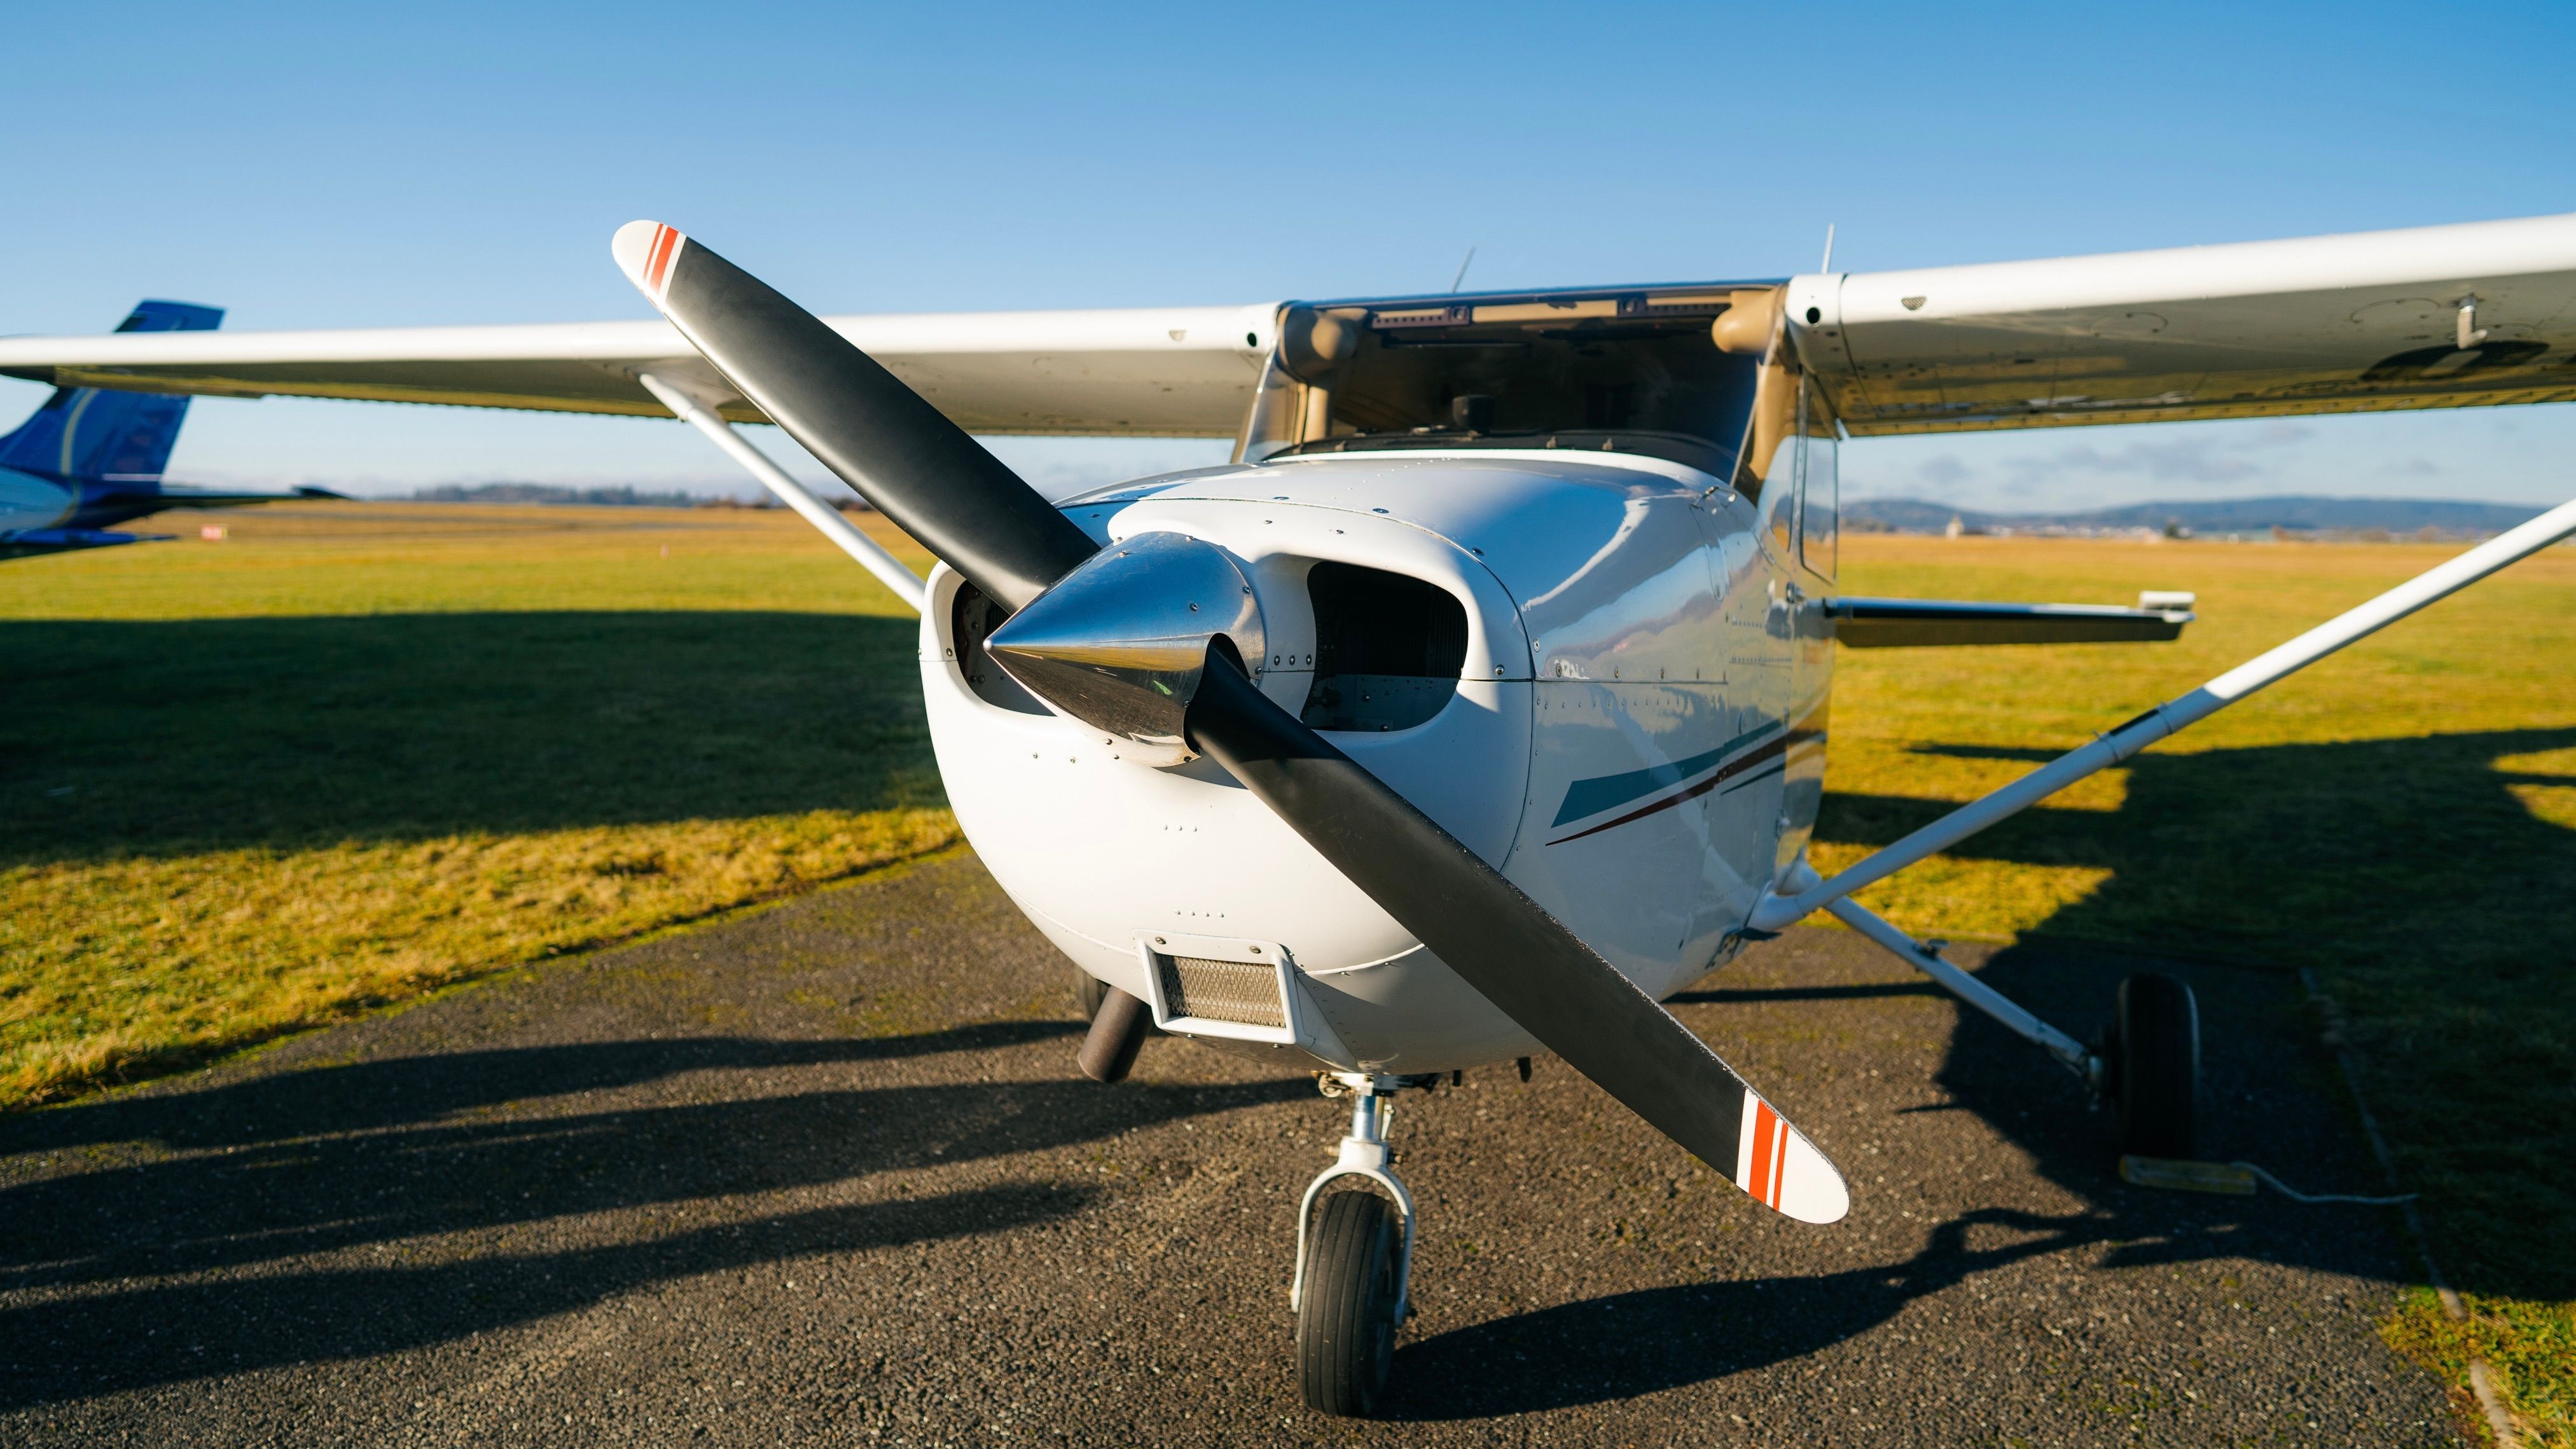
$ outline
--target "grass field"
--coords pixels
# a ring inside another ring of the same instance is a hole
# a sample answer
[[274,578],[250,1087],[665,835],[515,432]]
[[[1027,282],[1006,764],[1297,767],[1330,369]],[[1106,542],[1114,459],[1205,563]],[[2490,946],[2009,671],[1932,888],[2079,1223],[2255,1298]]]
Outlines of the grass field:
[[[276,508],[223,516],[231,537],[0,565],[0,1068],[0,1106],[27,1106],[151,1074],[521,963],[703,917],[953,842],[920,717],[909,615],[800,523],[780,513],[380,505]],[[2009,939],[2035,932],[2311,970],[2344,1007],[2374,1105],[2431,1223],[2437,1253],[2482,1313],[2459,1330],[2422,1299],[2390,1325],[2391,1340],[2457,1381],[2472,1345],[2496,1363],[2541,1443],[2576,1436],[2576,757],[2576,553],[2560,548],[2438,607],[1862,897],[1918,934]],[[2203,619],[2175,646],[1844,652],[1818,865],[1831,868],[2445,556],[2444,547],[1859,538],[1849,540],[1845,586],[1857,593],[2126,603],[2142,586],[2196,589]]]
[[415,506],[251,510],[223,517],[232,537],[28,561],[0,570],[0,663],[12,701],[0,724],[0,1103],[22,1104],[159,1071],[506,966],[684,921],[943,846],[955,839],[921,724],[909,611],[789,516],[751,512]]

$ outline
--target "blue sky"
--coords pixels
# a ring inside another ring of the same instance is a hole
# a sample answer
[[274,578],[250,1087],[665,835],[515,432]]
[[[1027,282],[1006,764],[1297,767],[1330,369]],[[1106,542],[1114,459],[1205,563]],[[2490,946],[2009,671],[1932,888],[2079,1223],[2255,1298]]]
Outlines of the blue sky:
[[[683,225],[819,311],[1231,302],[1445,288],[1471,245],[1474,287],[1775,275],[1813,267],[1830,221],[1839,267],[1870,270],[2576,211],[2576,7],[2492,3],[2451,21],[2421,6],[1996,7],[1418,6],[1283,7],[56,6],[6,17],[15,203],[0,230],[0,332],[97,332],[144,294],[223,304],[235,329],[552,320],[646,315],[606,255],[614,226],[646,214]],[[2556,500],[2570,493],[2576,406],[2277,422],[2219,423],[1857,443],[1844,456],[1852,491],[2022,508],[2295,491]],[[199,401],[172,473],[206,482],[325,481],[375,491],[496,478],[735,488],[729,466],[679,424],[272,399]],[[1055,440],[1005,443],[1004,454],[1053,487],[1202,460],[1222,444]],[[39,388],[0,381],[0,418],[34,406]]]

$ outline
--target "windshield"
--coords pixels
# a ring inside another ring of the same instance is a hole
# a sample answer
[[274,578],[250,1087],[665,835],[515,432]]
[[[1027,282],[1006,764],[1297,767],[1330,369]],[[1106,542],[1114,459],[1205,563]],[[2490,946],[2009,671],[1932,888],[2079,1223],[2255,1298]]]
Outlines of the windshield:
[[1649,453],[1730,478],[1753,400],[1759,358],[1720,350],[1711,324],[1754,284],[1644,289],[1618,293],[1420,299],[1290,308],[1283,318],[1281,339],[1245,451],[1248,456],[1393,448],[1542,447]]

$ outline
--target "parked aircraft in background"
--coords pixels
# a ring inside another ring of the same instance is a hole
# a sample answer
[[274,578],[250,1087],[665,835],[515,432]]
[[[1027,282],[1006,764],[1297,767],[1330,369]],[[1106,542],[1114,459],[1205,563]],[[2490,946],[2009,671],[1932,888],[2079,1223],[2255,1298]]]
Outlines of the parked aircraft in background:
[[[170,537],[110,531],[117,525],[175,507],[227,507],[297,498],[340,497],[326,490],[302,487],[287,493],[237,492],[169,487],[162,476],[188,412],[188,395],[60,385],[22,426],[0,438],[0,559],[128,544]],[[115,329],[120,333],[207,331],[220,326],[223,309],[173,301],[145,300]]]
[[[1353,1110],[1352,1130],[1300,1203],[1292,1310],[1307,1400],[1340,1414],[1371,1410],[1405,1315],[1418,1214],[1389,1153],[1385,1098],[1465,1068],[1549,1050],[1770,1209],[1812,1224],[1841,1219],[1850,1193],[1829,1157],[1659,1004],[1761,938],[1825,909],[2076,1074],[2115,1114],[2123,1154],[2185,1159],[2195,1144],[2199,1016],[2186,986],[2154,972],[2126,980],[2090,1043],[2041,1020],[1852,900],[1852,894],[2575,531],[2576,503],[2561,506],[2102,734],[2092,742],[1821,880],[1806,855],[1821,796],[1835,648],[2171,640],[2192,619],[2190,594],[2147,593],[2132,607],[1862,598],[1836,592],[1836,453],[1845,439],[1918,432],[2555,401],[2576,398],[2576,216],[1911,272],[1187,309],[820,319],[670,226],[633,222],[612,250],[664,320],[565,326],[0,341],[0,371],[80,387],[310,395],[683,417],[918,609],[926,717],[955,814],[1003,889],[1094,984],[1085,1071],[1121,1078],[1147,1025],[1317,1073]],[[966,431],[1236,436],[1235,461],[1048,502],[973,440]],[[919,580],[733,431],[772,420],[941,560]]]

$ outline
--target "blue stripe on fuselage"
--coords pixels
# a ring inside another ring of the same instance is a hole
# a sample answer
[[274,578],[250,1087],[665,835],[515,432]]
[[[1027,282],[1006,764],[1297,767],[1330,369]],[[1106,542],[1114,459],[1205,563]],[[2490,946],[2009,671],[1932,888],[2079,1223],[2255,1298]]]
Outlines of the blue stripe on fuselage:
[[1561,825],[1627,804],[1661,788],[1677,784],[1718,765],[1725,757],[1779,730],[1779,722],[1770,722],[1748,731],[1711,750],[1678,761],[1634,771],[1572,782],[1552,826]]

